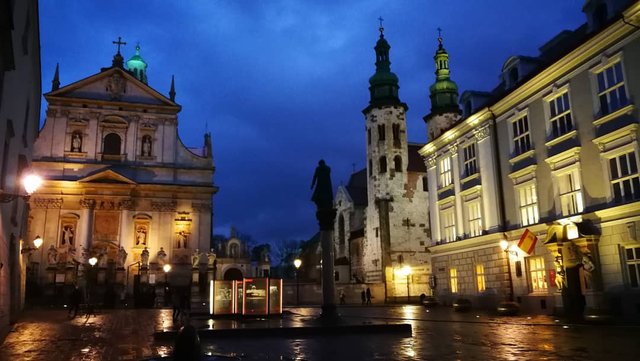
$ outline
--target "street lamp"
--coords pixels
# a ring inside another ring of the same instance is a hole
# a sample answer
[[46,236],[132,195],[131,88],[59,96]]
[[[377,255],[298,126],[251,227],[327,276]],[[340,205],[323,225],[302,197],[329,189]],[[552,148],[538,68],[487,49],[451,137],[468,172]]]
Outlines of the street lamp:
[[170,264],[165,264],[162,268],[164,272],[165,276],[164,301],[166,307],[167,306],[169,302],[169,298],[168,293],[169,293],[168,274],[172,268]]
[[514,292],[512,276],[510,261],[510,254],[517,255],[517,252],[511,249],[507,240],[501,240],[499,244],[501,249],[504,251],[507,262],[508,274],[509,286],[509,290],[508,301],[503,302],[498,305],[498,313],[502,315],[512,315],[517,314],[519,309],[519,305],[514,302]]
[[170,264],[166,264],[163,266],[163,270],[165,274],[165,284],[168,284],[167,276],[168,272],[170,272],[172,267],[171,266]]
[[24,248],[21,250],[21,254],[30,253],[38,249],[42,246],[43,242],[42,238],[38,235],[37,235],[35,239],[34,239],[32,243],[33,243],[34,247],[32,247],[28,245]]
[[22,183],[25,190],[26,194],[25,194],[0,193],[0,203],[7,203],[12,201],[18,198],[23,198],[26,202],[31,195],[40,187],[44,180],[39,176],[35,174],[28,174],[22,179]]
[[409,304],[410,300],[410,281],[409,276],[411,275],[412,271],[411,267],[408,265],[406,265],[396,271],[399,276],[403,276],[406,277],[407,297],[407,301]]
[[295,268],[296,268],[296,305],[299,305],[299,269],[302,263],[302,261],[298,258],[296,258],[293,263]]

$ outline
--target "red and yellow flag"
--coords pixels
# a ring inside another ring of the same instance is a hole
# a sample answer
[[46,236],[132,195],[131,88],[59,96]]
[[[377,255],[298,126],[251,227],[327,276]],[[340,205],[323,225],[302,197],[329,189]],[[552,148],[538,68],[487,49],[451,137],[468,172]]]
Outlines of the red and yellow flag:
[[531,232],[527,229],[525,229],[525,231],[521,237],[519,241],[517,246],[522,250],[528,254],[532,253],[535,247],[537,240],[537,239],[536,235]]

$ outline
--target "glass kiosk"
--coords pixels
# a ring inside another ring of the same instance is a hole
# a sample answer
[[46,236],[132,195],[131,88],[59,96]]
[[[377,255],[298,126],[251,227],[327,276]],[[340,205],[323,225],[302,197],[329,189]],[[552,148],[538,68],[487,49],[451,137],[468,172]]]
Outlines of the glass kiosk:
[[272,314],[282,314],[282,279],[262,278],[245,278],[242,280],[216,280],[213,284],[213,292],[210,292],[210,300],[213,304],[213,315],[260,315],[264,316]]

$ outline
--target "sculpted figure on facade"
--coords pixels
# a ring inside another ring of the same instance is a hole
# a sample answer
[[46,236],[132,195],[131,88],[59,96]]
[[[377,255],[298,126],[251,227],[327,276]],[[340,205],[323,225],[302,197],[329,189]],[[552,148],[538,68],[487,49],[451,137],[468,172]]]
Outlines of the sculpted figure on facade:
[[207,261],[208,267],[213,267],[216,259],[216,254],[215,254],[213,249],[209,249],[211,250],[207,253]]
[[53,266],[57,264],[57,259],[58,253],[56,248],[53,244],[51,245],[50,246],[47,254],[47,258],[49,266]]
[[124,267],[126,260],[128,254],[127,253],[122,246],[121,246],[118,251],[117,260],[117,267],[120,268],[124,268]]
[[179,231],[177,235],[177,247],[175,248],[187,248],[187,235],[185,231]]
[[326,165],[324,160],[320,160],[316,169],[312,180],[311,189],[314,189],[312,200],[316,205],[318,209],[331,209],[333,206],[333,193],[330,175],[330,168]]
[[197,249],[195,249],[192,255],[192,264],[194,268],[198,267],[200,260],[200,251]]
[[141,263],[142,267],[148,267],[149,261],[149,252],[147,248],[148,247],[145,247],[142,252],[141,255]]
[[74,132],[72,136],[72,140],[71,149],[72,152],[81,152],[82,146],[82,135],[78,132]]
[[162,246],[160,249],[157,254],[157,262],[159,266],[164,266],[166,263],[166,257],[167,255]]
[[146,135],[142,138],[142,156],[149,157],[151,156],[151,148],[152,144],[151,137],[152,136]]
[[147,230],[146,226],[142,225],[141,225],[137,227],[136,234],[136,245],[145,245],[146,247],[147,237]]
[[74,229],[73,225],[69,224],[63,226],[62,242],[60,243],[64,246],[68,246],[73,245],[74,241]]

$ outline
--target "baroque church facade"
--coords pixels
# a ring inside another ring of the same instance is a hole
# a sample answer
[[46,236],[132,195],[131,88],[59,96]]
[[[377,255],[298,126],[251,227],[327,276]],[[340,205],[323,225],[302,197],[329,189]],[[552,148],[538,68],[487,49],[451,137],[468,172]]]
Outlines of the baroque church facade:
[[430,239],[426,188],[424,182],[426,171],[424,163],[417,152],[422,145],[407,142],[406,113],[409,107],[399,99],[399,78],[391,71],[389,54],[390,46],[384,36],[384,30],[381,25],[379,39],[375,45],[376,63],[376,73],[369,79],[370,103],[364,110],[367,168],[353,174],[346,186],[340,186],[336,192],[335,203],[337,211],[334,236],[336,255],[336,266],[339,282],[372,283],[383,284],[386,300],[419,296],[427,292],[428,276],[430,272],[427,249]]
[[140,55],[140,47],[136,46],[136,54],[125,63],[119,49],[110,66],[93,75],[61,87],[57,67],[50,92],[44,95],[48,105],[45,122],[34,145],[33,167],[45,180],[43,186],[30,199],[29,237],[41,237],[44,241],[40,251],[30,255],[30,280],[41,285],[83,283],[83,272],[89,268],[88,259],[96,256],[99,282],[118,284],[130,290],[133,285],[127,274],[142,270],[148,272],[147,281],[162,273],[163,264],[172,264],[172,277],[190,279],[192,267],[210,264],[216,258],[209,250],[211,242],[213,198],[218,189],[213,183],[214,166],[210,133],[204,134],[202,147],[187,148],[178,135],[178,117],[181,107],[175,100],[175,86],[172,78],[168,97],[147,85],[147,65]]

